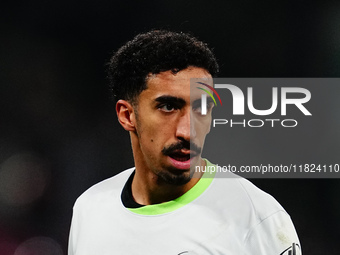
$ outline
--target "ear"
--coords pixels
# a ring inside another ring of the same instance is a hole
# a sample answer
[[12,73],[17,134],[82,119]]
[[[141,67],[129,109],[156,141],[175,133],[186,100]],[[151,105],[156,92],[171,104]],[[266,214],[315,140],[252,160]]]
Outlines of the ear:
[[118,119],[118,120],[124,129],[128,131],[134,131],[136,130],[135,127],[136,122],[134,110],[131,104],[127,101],[123,100],[119,100],[116,105],[116,111]]

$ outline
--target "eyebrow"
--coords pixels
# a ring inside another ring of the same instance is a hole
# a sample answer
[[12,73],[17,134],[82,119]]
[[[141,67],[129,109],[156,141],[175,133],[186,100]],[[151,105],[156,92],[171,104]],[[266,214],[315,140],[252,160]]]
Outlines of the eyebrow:
[[186,101],[184,99],[177,97],[165,95],[158,97],[154,100],[157,102],[162,103],[173,103],[181,105],[185,105],[186,103]]
[[[201,104],[201,98],[197,99],[193,101],[193,105]],[[211,97],[207,97],[207,104],[214,103],[213,99]]]

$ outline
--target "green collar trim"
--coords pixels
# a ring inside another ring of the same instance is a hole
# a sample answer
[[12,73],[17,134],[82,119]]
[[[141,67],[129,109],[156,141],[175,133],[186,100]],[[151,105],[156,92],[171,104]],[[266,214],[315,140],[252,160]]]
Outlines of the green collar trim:
[[[181,196],[171,201],[166,202],[158,204],[148,205],[142,207],[136,208],[128,208],[131,212],[142,215],[156,215],[168,213],[176,210],[190,203],[200,196],[210,185],[215,175],[216,171],[212,172],[206,171],[201,178],[191,189]],[[207,167],[217,167],[208,161],[208,160],[204,159],[206,163]]]

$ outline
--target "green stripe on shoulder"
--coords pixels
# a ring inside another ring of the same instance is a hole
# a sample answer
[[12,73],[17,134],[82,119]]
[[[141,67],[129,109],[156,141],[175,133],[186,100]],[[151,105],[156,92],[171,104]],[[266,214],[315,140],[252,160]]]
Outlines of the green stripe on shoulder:
[[[190,203],[197,198],[208,188],[212,181],[214,177],[216,172],[205,172],[201,178],[191,189],[181,196],[174,200],[159,204],[149,205],[137,208],[128,208],[131,212],[142,215],[158,215],[168,213],[176,210]],[[208,160],[204,159],[208,167],[216,167],[215,165],[211,164]]]

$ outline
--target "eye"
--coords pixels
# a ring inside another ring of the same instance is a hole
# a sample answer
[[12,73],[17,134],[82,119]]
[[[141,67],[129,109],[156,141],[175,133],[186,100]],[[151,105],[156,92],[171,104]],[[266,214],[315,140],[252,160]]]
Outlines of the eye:
[[207,104],[207,110],[210,111],[211,111],[214,106],[214,103],[211,102]]
[[[192,106],[194,112],[197,113],[201,114],[202,110],[201,108],[201,104],[200,103],[198,104],[199,103],[195,104],[194,103],[193,108]],[[207,105],[207,113],[209,113],[212,109],[214,107],[214,103],[210,102],[208,102]]]
[[159,109],[165,112],[171,112],[177,109],[174,105],[170,103],[168,103],[160,105],[158,109]]
[[196,106],[198,107],[193,107],[193,111],[196,113],[201,113],[201,106]]

